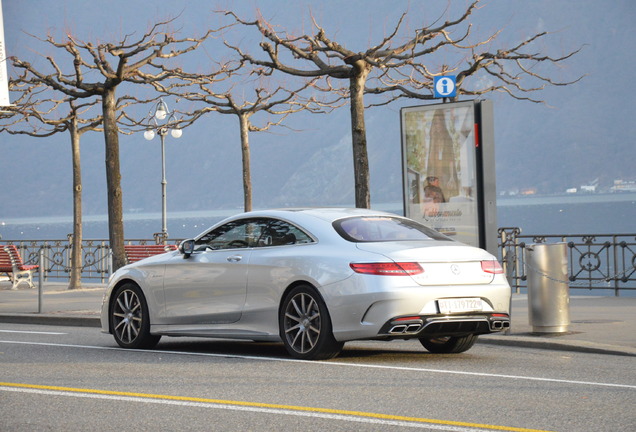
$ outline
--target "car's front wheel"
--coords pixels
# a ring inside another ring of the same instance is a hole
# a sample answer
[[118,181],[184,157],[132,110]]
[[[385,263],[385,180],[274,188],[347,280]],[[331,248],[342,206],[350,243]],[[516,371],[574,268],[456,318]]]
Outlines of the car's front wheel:
[[466,335],[468,336],[456,337],[419,338],[420,342],[430,353],[461,353],[466,351],[472,347],[478,339],[478,335]]
[[121,347],[128,348],[151,348],[157,345],[162,336],[150,335],[150,323],[147,303],[141,290],[136,284],[130,283],[126,283],[116,290],[110,309],[111,330],[116,341]]
[[342,349],[344,343],[336,341],[333,335],[331,322],[327,308],[321,297],[313,287],[304,284],[293,289],[286,295],[281,306],[279,318],[280,335],[288,352],[295,358],[316,360],[327,359],[337,356]]

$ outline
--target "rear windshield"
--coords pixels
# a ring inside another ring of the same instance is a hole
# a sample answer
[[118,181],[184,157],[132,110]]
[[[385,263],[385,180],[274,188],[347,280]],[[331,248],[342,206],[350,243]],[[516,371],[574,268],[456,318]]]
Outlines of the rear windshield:
[[411,220],[396,217],[384,216],[369,216],[367,217],[352,217],[335,221],[333,225],[337,232],[345,239],[352,242],[373,242],[396,241],[412,241],[431,240],[452,241],[450,238],[432,229]]

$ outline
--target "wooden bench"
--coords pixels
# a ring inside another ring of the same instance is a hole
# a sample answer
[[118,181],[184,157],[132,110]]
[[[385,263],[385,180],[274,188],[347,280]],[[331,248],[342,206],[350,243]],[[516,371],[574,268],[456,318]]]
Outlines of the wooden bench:
[[139,261],[146,258],[160,254],[176,250],[178,246],[173,244],[163,245],[152,245],[124,245],[126,255],[128,264]]
[[15,290],[21,281],[25,280],[29,284],[30,288],[35,288],[32,278],[32,274],[40,267],[37,265],[25,265],[16,245],[0,245],[0,273],[6,273],[12,283],[12,289]]

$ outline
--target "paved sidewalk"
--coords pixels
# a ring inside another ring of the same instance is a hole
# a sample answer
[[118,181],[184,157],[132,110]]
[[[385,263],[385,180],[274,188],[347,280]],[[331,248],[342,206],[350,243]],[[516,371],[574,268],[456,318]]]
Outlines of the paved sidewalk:
[[479,343],[503,344],[512,346],[554,349],[569,351],[605,353],[610,354],[636,356],[636,297],[612,297],[585,295],[579,295],[574,294],[570,295],[570,318],[571,322],[567,333],[553,334],[538,334],[532,333],[532,328],[529,322],[527,296],[523,294],[514,294],[512,300],[512,324],[511,331],[507,334],[496,334],[480,336]]
[[[636,356],[636,297],[617,297],[585,296],[573,293],[570,299],[570,314],[571,324],[567,333],[540,335],[532,333],[532,328],[529,323],[528,313],[527,296],[520,294],[513,295],[512,304],[512,327],[507,334],[501,333],[481,336],[478,343],[574,351]],[[81,290],[66,290],[67,285],[56,282],[46,282],[41,298],[41,302],[38,306],[39,289],[28,289],[24,283],[18,290],[11,290],[11,284],[5,281],[0,281],[0,323],[18,323],[86,326],[99,327],[99,317],[105,285],[96,283],[84,282]]]
[[95,327],[99,327],[99,316],[104,292],[106,288],[106,284],[84,282],[81,289],[75,290],[67,290],[68,283],[50,282],[45,282],[43,291],[40,297],[37,281],[35,289],[29,289],[25,283],[20,284],[17,290],[11,290],[10,282],[0,281],[0,323],[26,323],[30,324],[73,325]]

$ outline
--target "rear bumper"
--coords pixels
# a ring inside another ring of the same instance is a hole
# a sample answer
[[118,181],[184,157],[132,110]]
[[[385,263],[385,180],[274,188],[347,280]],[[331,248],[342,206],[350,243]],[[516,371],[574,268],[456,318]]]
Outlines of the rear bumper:
[[[503,330],[510,326],[510,288],[503,278],[501,283],[484,285],[442,286],[421,287],[405,284],[401,286],[389,285],[353,284],[349,285],[341,284],[335,289],[324,288],[326,302],[331,316],[334,336],[338,341],[345,341],[385,338],[411,338],[430,335],[444,335],[485,334]],[[445,312],[439,308],[439,299],[478,298],[482,300],[482,306],[479,310],[467,311]],[[393,322],[409,317],[415,317],[415,322]],[[332,290],[337,295],[330,296]],[[391,279],[386,277],[379,281]]]
[[508,314],[502,313],[480,313],[478,314],[446,315],[430,315],[399,317],[392,318],[383,325],[378,333],[378,338],[397,338],[459,336],[471,334],[479,335],[502,331],[510,328],[510,318]]

